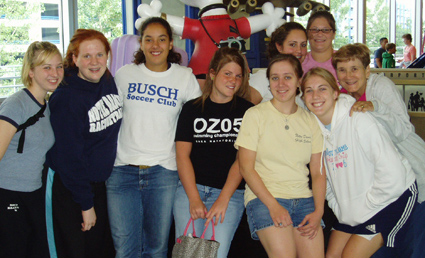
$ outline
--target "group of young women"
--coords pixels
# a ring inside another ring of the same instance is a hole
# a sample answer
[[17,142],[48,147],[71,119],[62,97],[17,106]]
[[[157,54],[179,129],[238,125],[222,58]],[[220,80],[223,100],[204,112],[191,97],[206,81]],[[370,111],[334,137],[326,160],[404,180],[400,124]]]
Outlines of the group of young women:
[[[307,32],[303,34],[296,24],[288,23],[279,28],[281,38],[273,35],[270,44],[275,44],[279,54],[275,52],[266,72],[251,77],[250,83],[261,93],[268,84],[273,99],[249,110],[244,117],[236,145],[239,149],[239,159],[241,163],[241,173],[247,183],[245,197],[248,220],[253,238],[259,238],[270,257],[286,257],[283,248],[289,257],[324,257],[324,252],[313,245],[317,241],[322,242],[320,224],[312,220],[314,213],[323,214],[323,184],[318,176],[326,173],[326,198],[338,220],[333,227],[325,257],[370,257],[382,246],[390,247],[377,253],[374,257],[423,257],[422,247],[425,228],[420,218],[424,211],[423,204],[416,207],[419,187],[419,201],[423,202],[424,186],[423,188],[425,143],[415,132],[409,120],[405,104],[394,84],[382,75],[370,75],[370,52],[364,44],[347,45],[335,52],[332,48],[332,41],[335,36],[335,22],[331,14],[326,12],[316,12],[309,18]],[[303,168],[308,162],[312,181],[313,209],[306,214],[296,208],[307,196],[290,196],[297,191],[285,184],[302,182],[294,176],[286,180],[276,171],[285,171],[285,176],[290,176],[290,162],[295,162],[303,152],[295,151],[293,144],[309,141],[312,154],[309,161],[295,163]],[[291,135],[291,129],[302,124],[294,118],[302,104],[297,106],[296,88],[301,85],[302,98],[306,106],[318,119],[324,148],[315,149],[314,126],[303,125],[304,130],[308,129],[310,134],[298,128]],[[299,73],[299,67],[289,61],[288,52],[302,61],[303,72]],[[305,43],[308,35],[311,51],[306,57]],[[323,150],[323,157],[319,158],[321,164],[316,164],[314,153],[320,154]],[[299,235],[314,238],[307,245]],[[280,125],[279,133],[265,133]],[[281,111],[276,118],[270,119],[272,111]],[[336,79],[348,95],[341,94]],[[294,139],[279,140],[285,134]],[[291,189],[290,193],[282,193],[283,189]],[[306,230],[306,220],[311,227]],[[296,52],[290,49],[299,46]],[[270,147],[280,142],[279,147]],[[290,228],[293,234],[285,233]],[[311,247],[317,252],[311,254]],[[293,81],[294,74],[298,82]],[[267,207],[266,213],[260,213]],[[264,80],[266,74],[269,82]]]
[[[120,70],[114,80],[107,67],[110,45],[103,34],[94,30],[78,29],[71,40],[64,60],[55,45],[47,42],[35,42],[28,48],[23,62],[22,79],[26,88],[8,98],[0,107],[0,192],[0,222],[0,257],[166,257],[174,196],[178,181],[174,143],[175,132],[178,116],[183,104],[201,94],[198,84],[190,69],[177,65],[182,57],[172,50],[172,32],[168,23],[160,18],[152,18],[141,27],[140,49],[135,56],[135,63]],[[48,168],[46,196],[52,196],[45,200],[41,177],[45,160]],[[45,99],[48,91],[54,91],[47,106]]]
[[[135,63],[120,68],[114,79],[106,67],[111,48],[103,34],[94,30],[78,29],[71,40],[64,61],[54,44],[34,41],[25,54],[22,75],[25,89],[9,97],[0,107],[0,252],[0,257],[50,257],[79,257],[166,257],[171,224],[174,216],[176,237],[181,236],[191,218],[198,233],[208,227],[206,235],[212,235],[211,223],[215,224],[215,236],[220,245],[218,257],[226,257],[245,208],[252,238],[260,240],[269,257],[325,257],[325,250],[322,218],[326,199],[337,218],[326,252],[326,257],[370,257],[382,246],[394,248],[405,247],[408,234],[423,238],[424,227],[412,227],[412,213],[422,212],[423,205],[416,205],[419,185],[419,201],[423,201],[425,144],[414,132],[404,104],[394,84],[381,75],[370,75],[368,48],[361,44],[346,45],[334,53],[332,44],[336,31],[335,20],[329,12],[319,11],[311,15],[306,30],[299,23],[289,22],[274,31],[268,49],[270,60],[268,68],[249,77],[247,62],[238,50],[227,47],[218,49],[210,63],[205,85],[202,92],[191,70],[179,65],[180,55],[173,51],[172,29],[162,18],[149,18],[140,28],[140,48],[135,54]],[[46,207],[54,217],[45,223],[44,194],[41,177],[45,160],[48,168],[47,192]],[[414,241],[412,257],[422,257]],[[47,106],[45,99],[48,91],[54,91]],[[347,93],[342,95],[336,79]],[[307,39],[312,52],[307,53]]]

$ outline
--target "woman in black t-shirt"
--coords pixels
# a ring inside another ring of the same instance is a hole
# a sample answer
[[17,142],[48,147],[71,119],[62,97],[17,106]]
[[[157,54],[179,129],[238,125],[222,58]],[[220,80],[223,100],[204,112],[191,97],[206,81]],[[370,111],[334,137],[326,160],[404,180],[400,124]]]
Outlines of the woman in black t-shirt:
[[[176,193],[174,208],[174,213],[177,237],[183,234],[185,228],[190,218],[195,219],[195,230],[200,234],[213,218],[216,227],[215,239],[220,243],[218,257],[227,257],[231,241],[243,214],[244,208],[243,198],[244,190],[237,160],[237,150],[233,147],[245,111],[254,104],[246,100],[249,96],[248,73],[248,67],[244,58],[237,49],[224,47],[218,50],[211,61],[202,96],[185,104],[179,118],[176,135],[176,146],[177,164],[180,181]],[[211,227],[209,227],[205,236],[211,236]]]

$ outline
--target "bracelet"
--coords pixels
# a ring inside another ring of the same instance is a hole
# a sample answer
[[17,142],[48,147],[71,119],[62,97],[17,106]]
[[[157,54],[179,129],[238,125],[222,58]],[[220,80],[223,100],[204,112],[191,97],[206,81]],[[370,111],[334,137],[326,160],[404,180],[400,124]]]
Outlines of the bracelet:
[[165,13],[161,13],[160,19],[161,18],[165,20],[167,20],[167,14]]

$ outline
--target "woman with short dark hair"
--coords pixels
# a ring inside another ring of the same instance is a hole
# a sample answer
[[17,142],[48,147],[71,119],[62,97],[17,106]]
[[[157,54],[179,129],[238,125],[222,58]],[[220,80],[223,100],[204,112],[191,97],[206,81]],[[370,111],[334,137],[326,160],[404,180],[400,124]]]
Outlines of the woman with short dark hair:
[[326,11],[317,11],[312,14],[309,18],[307,26],[308,39],[311,51],[307,55],[303,63],[302,62],[304,73],[315,67],[322,67],[326,69],[332,73],[336,79],[336,74],[335,70],[332,65],[332,58],[334,51],[332,43],[335,38],[336,34],[336,27],[335,20],[333,16],[330,12]]

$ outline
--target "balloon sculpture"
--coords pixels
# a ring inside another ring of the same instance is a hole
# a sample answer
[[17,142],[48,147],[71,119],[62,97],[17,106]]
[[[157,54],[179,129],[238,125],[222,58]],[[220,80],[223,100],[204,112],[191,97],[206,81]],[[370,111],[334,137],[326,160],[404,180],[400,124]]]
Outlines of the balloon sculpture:
[[199,19],[184,18],[161,13],[162,3],[158,0],[152,0],[151,4],[140,4],[137,11],[140,17],[135,24],[138,29],[143,21],[150,17],[161,17],[167,20],[170,24],[175,34],[180,36],[184,39],[189,39],[193,41],[195,45],[194,52],[188,66],[192,68],[194,74],[201,80],[205,79],[208,71],[209,62],[217,49],[223,46],[239,47],[242,51],[244,48],[244,43],[243,39],[249,38],[252,34],[265,29],[268,36],[278,27],[286,21],[283,18],[285,12],[283,8],[275,8],[272,3],[266,2],[262,7],[262,14],[235,19],[231,19],[227,12],[227,6],[220,0],[179,0],[183,3],[190,6],[199,8]]

